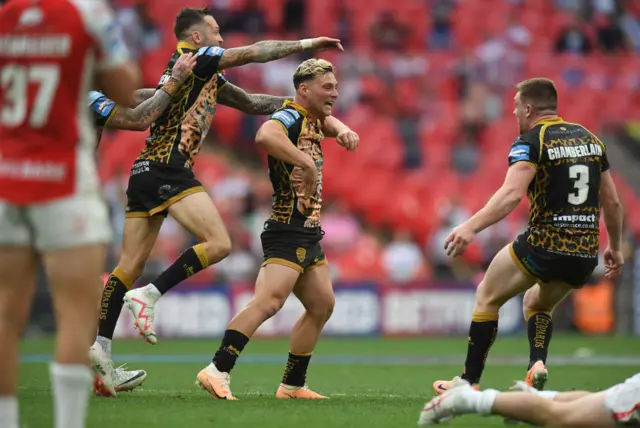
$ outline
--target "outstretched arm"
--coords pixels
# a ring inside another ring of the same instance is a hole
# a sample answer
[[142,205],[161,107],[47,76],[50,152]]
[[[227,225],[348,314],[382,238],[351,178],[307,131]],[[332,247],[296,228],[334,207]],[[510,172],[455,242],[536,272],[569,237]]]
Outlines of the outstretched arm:
[[339,40],[325,37],[310,39],[306,39],[299,41],[261,41],[249,46],[227,49],[222,53],[218,66],[218,70],[244,65],[250,63],[264,63],[276,60],[306,50],[315,50],[334,49],[343,50]]
[[155,94],[156,90],[156,88],[144,88],[142,89],[136,90],[134,93],[134,106],[137,106],[141,104],[145,101],[151,98]]
[[178,92],[181,86],[190,74],[196,63],[197,56],[190,53],[182,55],[175,63],[172,71],[172,75],[166,82],[160,90],[146,89],[136,91],[136,98],[137,100],[149,94],[150,97],[140,103],[133,109],[129,108],[121,107],[117,109],[109,123],[109,127],[119,129],[139,131],[144,131],[156,120],[169,105],[172,99]]
[[149,128],[152,122],[156,120],[168,106],[172,100],[172,96],[163,90],[157,90],[153,96],[140,104],[135,109],[125,108],[118,108],[114,115],[109,123],[109,128],[138,131],[143,131]]
[[241,88],[227,82],[220,90],[218,94],[218,101],[219,103],[239,110],[247,114],[256,115],[268,115],[274,113],[287,100],[293,100],[293,97],[281,97],[259,94],[249,94]]

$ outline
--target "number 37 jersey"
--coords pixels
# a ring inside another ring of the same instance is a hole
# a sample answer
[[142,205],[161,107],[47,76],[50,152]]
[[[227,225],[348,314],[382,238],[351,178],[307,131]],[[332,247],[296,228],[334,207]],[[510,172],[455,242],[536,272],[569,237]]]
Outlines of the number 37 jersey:
[[69,196],[74,193],[98,189],[98,184],[94,162],[95,132],[89,110],[86,105],[86,95],[98,71],[113,69],[128,60],[128,54],[112,13],[105,0],[13,0],[0,7],[0,199],[16,204],[33,204]]
[[530,245],[552,253],[589,258],[597,258],[599,247],[599,228],[600,208],[599,193],[601,173],[609,169],[605,146],[598,138],[581,125],[565,122],[560,118],[539,121],[534,128],[518,137],[514,142],[509,153],[509,165],[524,161],[536,166],[537,172],[528,189],[528,195],[531,206],[527,238]]

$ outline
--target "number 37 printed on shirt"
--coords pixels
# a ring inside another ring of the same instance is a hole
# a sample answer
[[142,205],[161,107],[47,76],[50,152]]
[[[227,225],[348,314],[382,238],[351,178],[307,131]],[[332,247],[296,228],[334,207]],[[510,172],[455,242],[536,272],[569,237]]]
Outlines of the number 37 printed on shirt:
[[[29,126],[33,128],[41,128],[47,123],[51,110],[52,105],[60,79],[60,69],[58,65],[45,64],[25,66],[17,64],[8,64],[0,70],[0,84],[4,95],[3,103],[0,107],[0,125],[7,127],[17,127],[23,125],[28,121]],[[30,89],[34,91],[35,97],[30,97]]]

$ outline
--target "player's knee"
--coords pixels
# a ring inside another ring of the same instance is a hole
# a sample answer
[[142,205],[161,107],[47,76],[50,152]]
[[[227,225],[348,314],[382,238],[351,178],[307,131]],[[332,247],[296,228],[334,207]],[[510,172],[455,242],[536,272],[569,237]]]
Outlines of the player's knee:
[[478,286],[475,297],[475,305],[474,312],[498,312],[501,307],[504,303],[502,296],[493,290],[490,284],[483,282]]
[[277,292],[261,297],[255,301],[255,305],[260,311],[264,320],[266,320],[274,316],[284,305],[286,301],[288,296],[284,293],[278,293]]
[[540,301],[539,295],[540,294],[533,289],[529,289],[524,295],[523,300],[523,313],[526,319],[531,313],[540,312],[551,312],[554,308]]
[[224,233],[223,235],[207,241],[203,244],[205,248],[209,262],[210,264],[214,264],[224,259],[230,254],[231,250],[231,241],[228,234]]
[[316,299],[309,305],[306,306],[307,313],[320,322],[324,323],[328,321],[332,314],[335,306],[335,297],[332,293],[325,296],[320,296]]

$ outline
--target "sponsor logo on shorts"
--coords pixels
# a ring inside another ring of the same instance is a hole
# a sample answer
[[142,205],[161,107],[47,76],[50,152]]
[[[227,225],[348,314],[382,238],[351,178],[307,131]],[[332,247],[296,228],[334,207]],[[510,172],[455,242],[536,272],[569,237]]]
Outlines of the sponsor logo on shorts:
[[304,262],[304,261],[306,257],[306,250],[303,248],[298,248],[296,251],[296,256],[298,260],[300,263]]

